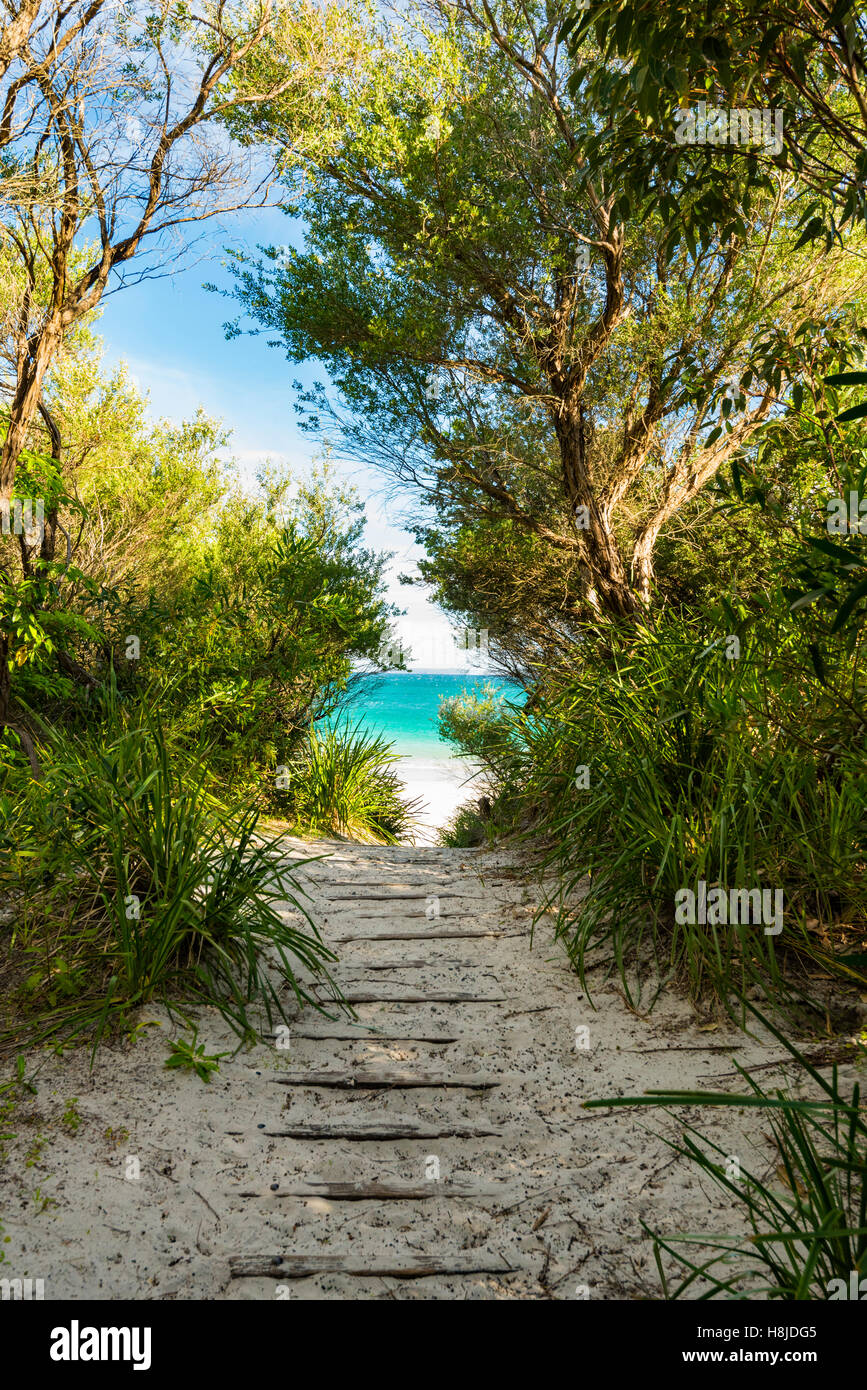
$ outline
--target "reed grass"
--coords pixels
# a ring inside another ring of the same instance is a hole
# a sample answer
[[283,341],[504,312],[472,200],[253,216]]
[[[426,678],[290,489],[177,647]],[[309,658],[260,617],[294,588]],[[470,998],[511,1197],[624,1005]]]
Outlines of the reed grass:
[[45,778],[8,802],[15,811],[5,829],[0,884],[15,912],[8,943],[11,958],[30,962],[19,996],[32,1038],[66,1040],[88,1032],[98,1042],[110,1025],[128,1019],[131,1010],[157,998],[180,1009],[191,1003],[214,1003],[241,1038],[256,1034],[251,1005],[260,1006],[269,1022],[286,1016],[281,991],[286,980],[297,1001],[322,1009],[321,994],[338,1003],[340,996],[327,968],[336,956],[326,948],[306,908],[297,872],[307,860],[288,858],[278,837],[258,833],[259,810],[255,806],[225,803],[211,790],[207,754],[187,758],[172,748],[158,720],[143,705],[127,711],[116,702],[116,691],[95,735],[81,738],[44,725],[40,746]]
[[[813,1085],[815,1100],[794,1099],[782,1090],[766,1091],[742,1066],[736,1066],[748,1089],[740,1094],[653,1090],[642,1096],[585,1102],[585,1108],[647,1106],[733,1107],[767,1112],[774,1151],[771,1177],[740,1166],[737,1174],[731,1172],[726,1151],[689,1124],[680,1143],[666,1140],[670,1148],[713,1182],[742,1216],[744,1229],[730,1233],[677,1233],[663,1237],[642,1222],[643,1229],[653,1237],[656,1262],[666,1298],[764,1297],[788,1301],[850,1297],[852,1282],[867,1276],[867,1122],[857,1081],[848,1097],[842,1092],[836,1063],[829,1080],[754,1006],[746,1006],[776,1038]],[[663,1251],[688,1272],[676,1284],[665,1271]]]
[[399,759],[389,741],[366,730],[360,721],[354,725],[343,723],[311,729],[301,751],[289,770],[289,800],[296,822],[303,831],[394,844],[412,834],[421,803],[419,798],[408,800],[394,765]]

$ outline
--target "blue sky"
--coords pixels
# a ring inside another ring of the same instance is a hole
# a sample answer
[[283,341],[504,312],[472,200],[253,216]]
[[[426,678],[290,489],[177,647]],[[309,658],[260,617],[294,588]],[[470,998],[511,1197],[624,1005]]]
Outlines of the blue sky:
[[[199,405],[232,430],[231,451],[252,483],[257,465],[263,460],[286,461],[293,471],[307,471],[316,453],[317,445],[297,428],[291,380],[311,381],[323,375],[322,367],[290,365],[279,348],[269,348],[264,338],[242,337],[226,341],[222,324],[236,315],[237,305],[203,288],[206,281],[228,287],[232,281],[223,264],[226,245],[255,252],[256,245],[283,245],[298,237],[295,225],[275,209],[239,215],[221,227],[212,224],[197,245],[182,256],[173,275],[125,287],[105,299],[98,330],[105,342],[107,365],[125,361],[138,387],[149,394],[152,415],[177,421],[194,415]],[[389,598],[408,611],[396,626],[401,639],[413,652],[411,664],[420,669],[464,669],[464,661],[453,649],[449,624],[423,592],[397,584],[397,573],[413,573],[421,550],[398,524],[383,495],[383,480],[362,467],[347,463],[345,470],[365,499],[367,518],[366,543],[373,548],[395,552],[390,568]]]

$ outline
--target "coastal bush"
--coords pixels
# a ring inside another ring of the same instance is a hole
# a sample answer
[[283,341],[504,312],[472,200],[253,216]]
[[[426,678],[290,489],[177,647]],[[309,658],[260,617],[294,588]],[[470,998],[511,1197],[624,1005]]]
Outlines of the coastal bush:
[[495,834],[495,826],[491,821],[483,818],[477,806],[472,803],[468,803],[459,807],[445,825],[440,828],[438,839],[441,846],[455,848],[474,848],[491,842]]
[[465,689],[457,695],[445,698],[439,704],[438,726],[441,737],[458,747],[465,755],[478,760],[497,778],[502,778],[511,764],[512,746],[512,727],[509,716],[514,707],[509,702],[506,694],[487,680],[479,690]]
[[486,681],[480,689],[464,689],[458,695],[441,699],[438,716],[439,735],[482,770],[477,787],[483,794],[461,806],[439,833],[442,845],[458,848],[468,848],[491,842],[494,836],[518,824],[511,812],[515,804],[509,794],[503,794],[520,740],[516,737],[512,717],[518,708],[510,702],[505,692]]
[[393,745],[381,736],[366,731],[360,722],[353,725],[343,722],[333,726],[325,725],[311,728],[296,759],[285,768],[287,802],[298,829],[316,834],[337,835],[392,844],[411,835],[420,806],[420,799],[407,800],[395,766],[397,760]]
[[[832,969],[862,980],[867,932],[867,887],[863,833],[867,800],[863,723],[858,692],[863,657],[838,648],[836,669],[829,658],[821,679],[809,659],[807,637],[791,618],[768,608],[741,609],[717,624],[664,615],[653,624],[609,625],[583,644],[580,664],[539,691],[525,710],[513,710],[473,742],[486,758],[500,793],[491,800],[502,830],[511,828],[520,814],[531,819],[544,876],[558,885],[543,899],[584,983],[588,964],[606,960],[619,971],[630,998],[637,987],[634,965],[652,955],[661,973],[681,980],[695,999],[711,996],[730,1004],[752,987],[773,988],[777,996],[806,987],[806,968]],[[712,888],[780,891],[784,905],[781,924],[679,920],[679,894],[703,884]]]
[[316,984],[335,1002],[340,997],[327,969],[334,956],[324,945],[305,908],[296,872],[306,860],[289,860],[277,837],[264,838],[258,830],[260,811],[247,803],[227,802],[213,794],[206,756],[181,753],[143,705],[124,706],[113,691],[103,704],[95,732],[85,737],[42,723],[37,748],[43,771],[39,782],[18,768],[16,785],[5,796],[11,815],[3,830],[0,891],[11,906],[7,968],[19,967],[17,1026],[37,1038],[67,1039],[86,1033],[98,1041],[109,1026],[125,1022],[131,1010],[156,998],[181,1009],[190,1002],[215,1004],[242,1038],[255,1034],[251,1005],[261,1006],[269,1022],[285,1014],[280,992],[287,980],[298,1002],[322,1008]]

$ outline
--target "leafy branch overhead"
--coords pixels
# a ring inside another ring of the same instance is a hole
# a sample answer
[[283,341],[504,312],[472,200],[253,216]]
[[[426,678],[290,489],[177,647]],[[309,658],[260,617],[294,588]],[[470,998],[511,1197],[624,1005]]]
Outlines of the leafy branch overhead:
[[[524,530],[579,574],[576,612],[625,615],[651,603],[659,538],[727,462],[749,445],[784,402],[792,382],[785,345],[793,323],[812,336],[817,361],[855,316],[864,281],[859,260],[837,245],[818,258],[797,228],[798,187],[787,169],[771,168],[744,207],[738,225],[701,240],[674,237],[664,199],[639,211],[628,195],[628,178],[603,142],[613,108],[600,43],[585,23],[569,50],[560,33],[568,11],[502,5],[478,10],[470,0],[430,6],[371,33],[354,78],[334,81],[321,102],[318,138],[299,148],[281,139],[280,105],[237,113],[232,132],[277,143],[288,204],[305,218],[305,245],[287,252],[265,247],[259,261],[235,255],[236,295],[248,316],[228,330],[262,332],[297,362],[314,356],[326,366],[333,388],[308,392],[302,401],[312,429],[340,438],[342,448],[417,490],[420,525],[427,507],[445,519]],[[660,186],[701,220],[703,196],[673,173]],[[598,83],[585,79],[580,63],[600,71]]]

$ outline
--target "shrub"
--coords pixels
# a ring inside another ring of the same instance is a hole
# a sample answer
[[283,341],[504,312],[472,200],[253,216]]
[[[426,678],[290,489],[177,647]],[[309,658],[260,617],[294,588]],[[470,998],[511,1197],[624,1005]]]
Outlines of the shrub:
[[[159,722],[140,706],[125,711],[112,696],[103,712],[103,732],[84,739],[45,725],[40,750],[45,777],[16,799],[13,823],[6,828],[1,887],[10,893],[17,919],[11,944],[32,964],[24,989],[39,1037],[68,1038],[89,1030],[99,1039],[107,1026],[153,998],[214,1003],[242,1037],[254,1034],[248,1006],[256,1000],[269,1018],[286,1016],[266,955],[272,952],[299,1002],[321,1005],[294,968],[299,964],[336,999],[340,997],[326,967],[335,957],[323,943],[304,906],[296,871],[306,860],[288,861],[277,838],[263,839],[257,830],[258,808],[224,803],[208,789],[207,757],[183,758],[172,750]],[[305,921],[303,929],[290,920],[289,913]]]
[[[608,960],[619,970],[628,993],[635,989],[635,966],[652,954],[662,972],[677,975],[695,999],[708,995],[727,1002],[772,980],[776,994],[786,993],[797,960],[863,978],[863,945],[867,931],[867,887],[863,838],[867,800],[862,714],[843,688],[857,683],[843,668],[836,687],[815,672],[791,623],[763,613],[753,623],[740,621],[740,655],[729,660],[726,628],[664,616],[655,625],[608,628],[582,645],[578,670],[552,678],[523,711],[512,711],[487,759],[501,786],[495,806],[511,825],[523,809],[546,846],[540,869],[557,886],[544,898],[585,984],[587,963]],[[781,889],[785,900],[783,933],[770,936],[757,924],[713,925],[678,923],[674,909],[677,892],[703,881],[710,887]],[[803,971],[795,992],[807,984]]]
[[288,803],[300,829],[318,834],[335,834],[393,844],[410,834],[415,824],[421,800],[407,801],[394,766],[396,759],[392,744],[381,736],[365,731],[360,721],[353,726],[346,724],[311,728],[300,754],[289,767]]

